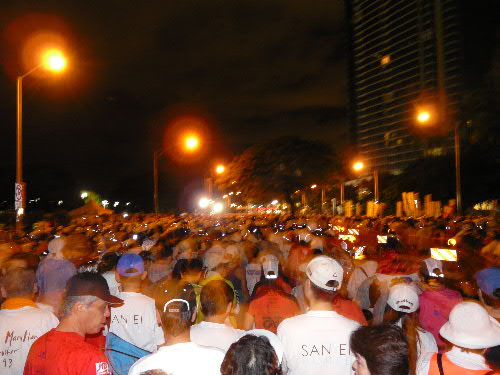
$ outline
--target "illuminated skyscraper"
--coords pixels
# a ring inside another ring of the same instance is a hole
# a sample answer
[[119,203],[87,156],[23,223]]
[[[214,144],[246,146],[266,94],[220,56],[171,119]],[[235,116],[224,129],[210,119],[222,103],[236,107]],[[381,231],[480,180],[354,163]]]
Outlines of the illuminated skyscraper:
[[[351,40],[350,72],[351,76],[351,118],[360,156],[374,167],[385,170],[398,170],[413,161],[427,155],[435,155],[447,152],[451,143],[446,135],[436,144],[423,141],[414,135],[418,105],[428,102],[435,104],[435,113],[446,112],[449,120],[457,116],[460,98],[463,88],[463,46],[461,33],[460,0],[346,0]],[[440,103],[439,98],[447,98]]]

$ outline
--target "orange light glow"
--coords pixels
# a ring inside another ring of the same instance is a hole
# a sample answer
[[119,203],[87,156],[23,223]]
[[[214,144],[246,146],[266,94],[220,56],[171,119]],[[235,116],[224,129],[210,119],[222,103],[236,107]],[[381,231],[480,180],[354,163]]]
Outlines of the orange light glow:
[[353,163],[353,169],[356,171],[361,171],[364,167],[364,163],[360,161]]
[[192,135],[185,137],[185,141],[184,143],[185,145],[185,149],[188,151],[194,151],[197,149],[198,149],[200,142],[199,138],[193,135]]
[[418,113],[417,117],[417,121],[422,124],[428,123],[431,117],[430,113],[427,111],[422,111]]
[[225,166],[223,165],[217,165],[215,169],[215,172],[218,174],[223,174],[225,171]]
[[62,53],[59,50],[51,49],[44,52],[42,60],[43,65],[49,70],[56,72],[59,72],[65,69],[66,65],[66,60]]

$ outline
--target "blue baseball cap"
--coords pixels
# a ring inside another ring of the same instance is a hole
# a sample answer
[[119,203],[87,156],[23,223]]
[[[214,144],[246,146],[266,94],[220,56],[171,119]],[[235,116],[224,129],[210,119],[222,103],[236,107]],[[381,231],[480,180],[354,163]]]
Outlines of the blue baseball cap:
[[116,269],[118,273],[122,276],[129,277],[139,275],[144,272],[144,262],[141,256],[132,253],[128,253],[121,256],[118,261]]

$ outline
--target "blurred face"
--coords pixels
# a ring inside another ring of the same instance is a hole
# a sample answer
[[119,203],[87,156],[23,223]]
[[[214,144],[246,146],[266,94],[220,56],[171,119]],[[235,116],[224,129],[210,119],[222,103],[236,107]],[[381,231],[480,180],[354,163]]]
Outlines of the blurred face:
[[110,315],[109,305],[104,300],[98,299],[89,306],[87,308],[83,314],[83,322],[86,334],[95,334],[100,332],[106,324],[107,320]]
[[367,366],[367,365],[366,361],[364,357],[356,353],[355,354],[356,359],[353,365],[353,370],[355,373],[355,375],[370,375],[370,372]]

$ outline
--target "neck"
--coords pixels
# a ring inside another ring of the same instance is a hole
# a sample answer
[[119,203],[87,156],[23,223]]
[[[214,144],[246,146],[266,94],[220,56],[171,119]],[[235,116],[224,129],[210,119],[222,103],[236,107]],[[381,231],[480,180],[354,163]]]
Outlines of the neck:
[[309,311],[315,311],[313,310],[320,311],[334,311],[333,304],[331,301],[316,300],[312,300],[309,304]]
[[166,343],[165,346],[169,346],[181,343],[186,343],[191,341],[190,338],[190,331],[188,328],[188,330],[176,336],[174,336],[167,334],[165,335],[165,339]]
[[72,316],[73,315],[69,315],[67,316],[62,318],[59,324],[56,328],[57,331],[64,332],[73,332],[85,337],[86,333],[84,329],[76,317]]
[[140,284],[122,284],[122,291],[125,292],[133,292],[140,293],[141,291]]
[[214,315],[206,317],[205,320],[208,322],[222,324],[224,324],[228,314],[224,313],[225,314]]

